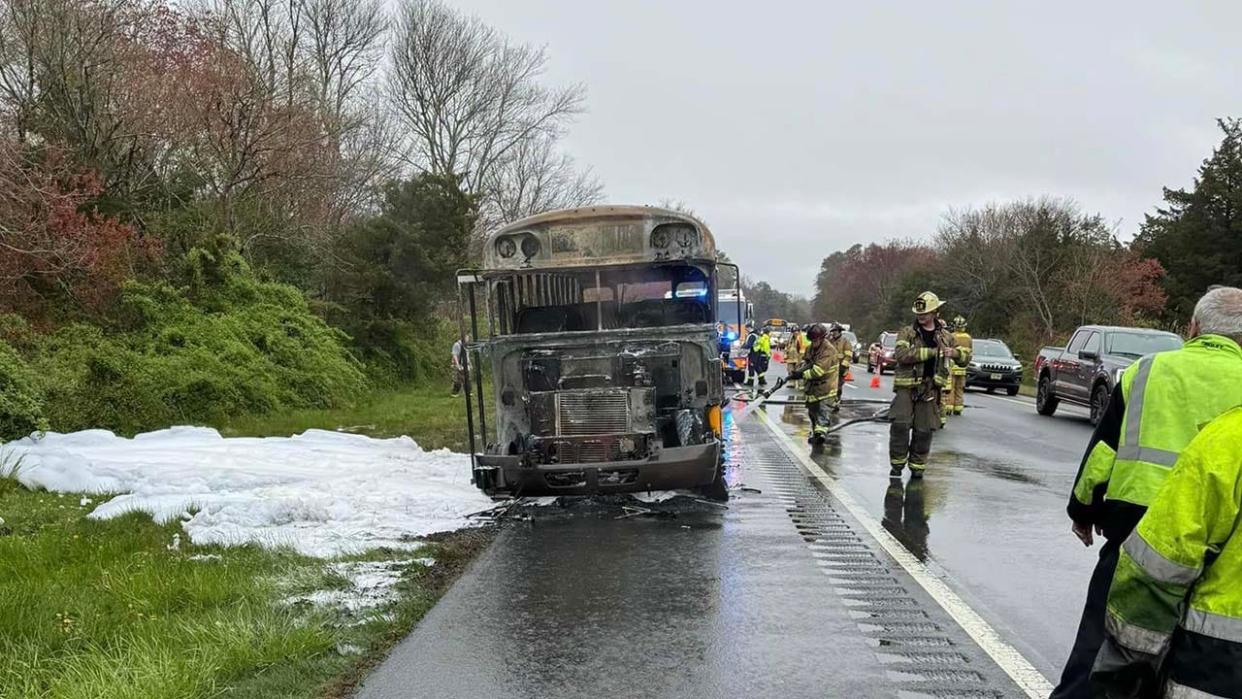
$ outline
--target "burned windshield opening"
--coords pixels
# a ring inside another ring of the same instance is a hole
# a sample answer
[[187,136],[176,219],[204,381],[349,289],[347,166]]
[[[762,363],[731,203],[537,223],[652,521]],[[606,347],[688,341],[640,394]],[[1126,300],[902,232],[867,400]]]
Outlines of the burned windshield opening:
[[500,334],[522,334],[594,331],[712,323],[713,280],[705,269],[691,264],[664,265],[616,268],[612,269],[517,273],[493,281],[494,304]]

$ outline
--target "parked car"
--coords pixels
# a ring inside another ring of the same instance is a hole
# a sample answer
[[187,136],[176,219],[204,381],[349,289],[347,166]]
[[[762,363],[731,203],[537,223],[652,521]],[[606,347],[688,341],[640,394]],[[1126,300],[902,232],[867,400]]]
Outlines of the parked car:
[[1097,424],[1104,413],[1113,390],[1123,370],[1144,355],[1178,349],[1183,345],[1183,339],[1174,333],[1148,329],[1087,325],[1077,329],[1066,347],[1044,347],[1037,356],[1034,370],[1038,381],[1036,403],[1038,414],[1049,416],[1054,414],[1060,402],[1065,401],[1089,407],[1092,425]]
[[895,365],[894,355],[897,333],[893,332],[882,332],[876,342],[872,343],[869,347],[867,369],[868,373],[878,372],[882,374],[886,368],[891,368]]
[[1022,365],[1003,341],[996,339],[974,339],[973,344],[973,353],[967,368],[966,387],[983,387],[990,393],[999,388],[1004,389],[1011,397],[1018,393],[1023,374]]

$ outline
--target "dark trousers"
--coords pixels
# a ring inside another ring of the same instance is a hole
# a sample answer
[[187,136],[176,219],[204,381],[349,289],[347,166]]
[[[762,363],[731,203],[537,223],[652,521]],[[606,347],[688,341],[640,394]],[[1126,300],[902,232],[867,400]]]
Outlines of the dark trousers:
[[1107,599],[1119,557],[1120,548],[1124,538],[1118,537],[1104,542],[1100,550],[1099,559],[1090,580],[1085,604],[1074,646],[1064,669],[1059,683],[1048,699],[1090,699],[1092,695],[1089,683],[1091,671],[1104,640]]
[[748,356],[748,375],[747,384],[753,386],[757,376],[759,386],[766,386],[766,372],[768,368],[769,360],[768,356],[756,353],[753,353]]

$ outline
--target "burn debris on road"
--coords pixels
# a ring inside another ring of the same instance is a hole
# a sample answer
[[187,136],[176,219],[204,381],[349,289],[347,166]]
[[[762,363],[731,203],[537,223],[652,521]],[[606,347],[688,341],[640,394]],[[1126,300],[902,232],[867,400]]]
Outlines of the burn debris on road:
[[[519,498],[498,503],[494,508],[470,514],[470,517],[487,519],[494,522],[519,521],[536,522],[582,517],[611,518],[621,519],[643,517],[674,519],[683,514],[728,510],[728,504],[705,499],[693,494],[673,491],[660,491],[644,494],[617,494],[586,496],[552,496]],[[739,486],[732,490],[734,496],[745,493],[758,493],[757,489]]]

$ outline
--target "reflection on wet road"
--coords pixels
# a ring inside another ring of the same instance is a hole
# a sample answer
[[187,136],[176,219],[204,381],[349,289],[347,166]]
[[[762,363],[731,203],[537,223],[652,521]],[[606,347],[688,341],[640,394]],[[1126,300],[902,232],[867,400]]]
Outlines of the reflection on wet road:
[[925,497],[925,481],[916,480],[906,483],[895,479],[890,482],[884,498],[884,517],[882,521],[883,527],[895,536],[919,560],[925,563],[927,559],[928,519]]
[[[1054,419],[1037,415],[1032,402],[969,391],[966,415],[951,419],[947,429],[936,433],[927,475],[922,483],[892,482],[888,479],[887,424],[852,425],[831,436],[828,444],[811,450],[811,458],[833,477],[918,559],[942,572],[956,592],[1048,677],[1057,678],[1072,641],[1095,551],[1085,549],[1071,536],[1064,508],[1082,452],[1091,432],[1084,412],[1066,406]],[[795,404],[766,406],[766,410],[803,449],[809,427],[804,408]],[[891,394],[887,375],[880,390],[867,389],[869,376],[856,368],[856,387],[847,389],[846,399],[886,400]],[[873,403],[843,407],[840,419],[875,410]]]

